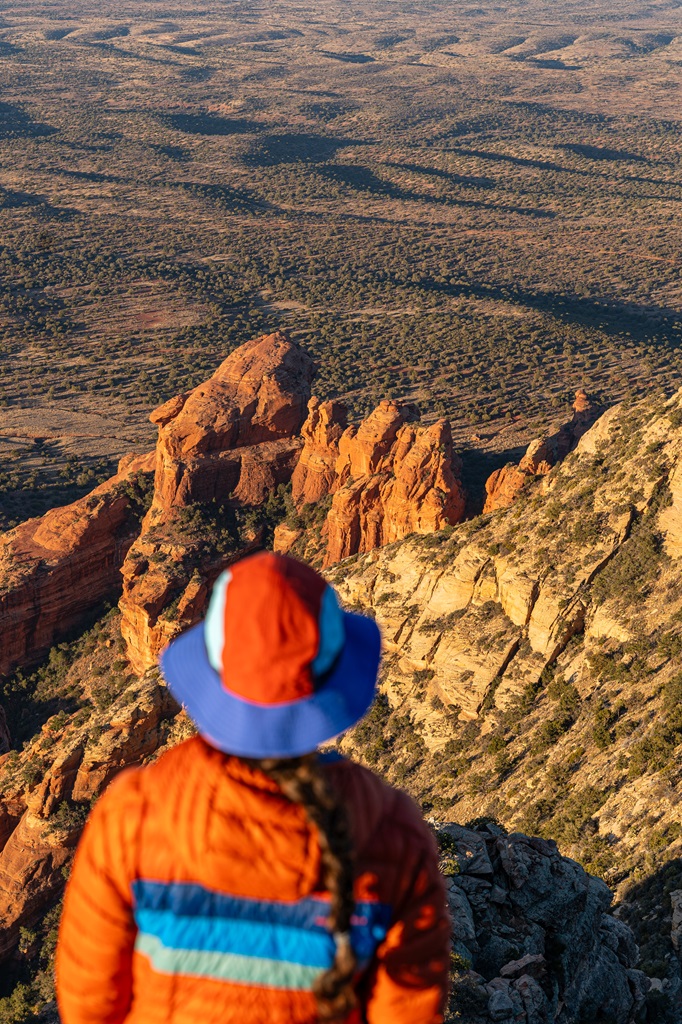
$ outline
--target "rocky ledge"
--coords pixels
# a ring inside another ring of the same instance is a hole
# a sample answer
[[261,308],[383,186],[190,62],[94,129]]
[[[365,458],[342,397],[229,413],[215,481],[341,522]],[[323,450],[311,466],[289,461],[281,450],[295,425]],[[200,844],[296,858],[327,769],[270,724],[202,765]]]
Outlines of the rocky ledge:
[[473,1024],[508,1021],[519,1024],[573,1024],[602,1021],[612,1024],[632,1024],[646,1019],[645,1003],[650,981],[638,968],[639,952],[631,929],[608,911],[613,897],[606,883],[587,874],[576,862],[560,855],[554,842],[514,833],[508,836],[495,824],[485,823],[469,829],[450,823],[439,827],[438,834],[453,923],[454,956],[457,967],[452,997],[453,1019]]
[[483,512],[487,513],[510,507],[534,478],[547,476],[553,467],[560,463],[576,446],[581,438],[594,424],[604,411],[603,407],[592,401],[583,390],[578,390],[575,395],[572,418],[554,433],[533,440],[518,465],[509,464],[495,471],[486,481],[486,499]]

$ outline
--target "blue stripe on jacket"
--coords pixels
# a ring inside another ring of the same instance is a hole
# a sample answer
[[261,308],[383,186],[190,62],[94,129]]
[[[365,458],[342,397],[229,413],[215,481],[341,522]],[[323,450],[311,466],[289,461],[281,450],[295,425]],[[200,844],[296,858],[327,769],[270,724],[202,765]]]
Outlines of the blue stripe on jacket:
[[[327,926],[330,904],[328,898],[312,897],[290,902],[236,897],[193,883],[164,883],[140,879],[133,883],[134,914],[139,933],[136,948],[150,958],[154,968],[165,973],[191,973],[243,983],[247,979],[274,987],[309,989],[315,976],[333,964],[336,944]],[[351,926],[351,942],[361,967],[366,965],[385,936],[391,919],[391,907],[377,902],[357,902]]]

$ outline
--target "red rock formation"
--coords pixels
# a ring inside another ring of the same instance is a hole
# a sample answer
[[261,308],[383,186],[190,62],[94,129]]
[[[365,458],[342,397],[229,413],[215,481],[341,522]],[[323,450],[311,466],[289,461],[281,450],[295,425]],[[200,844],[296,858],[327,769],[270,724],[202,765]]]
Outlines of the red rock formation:
[[312,397],[308,405],[308,416],[301,430],[301,435],[304,443],[299,460],[292,477],[292,499],[297,508],[310,503],[315,503],[336,490],[339,481],[336,466],[339,455],[339,441],[346,427],[347,417],[347,409],[343,403],[331,401],[321,403],[317,398]]
[[[224,503],[240,485],[243,503],[258,503],[271,484],[260,480],[255,465],[268,466],[272,459],[260,446],[285,439],[291,442],[290,462],[283,453],[287,445],[273,449],[273,459],[290,473],[301,443],[296,436],[304,419],[314,367],[311,358],[279,332],[242,345],[227,358],[209,380],[185,395],[175,397],[153,412],[150,419],[159,426],[153,510],[213,500]],[[242,460],[233,453],[258,445],[260,455],[251,462],[251,478],[248,488],[241,480]]]
[[583,435],[601,415],[603,408],[594,403],[583,390],[578,390],[575,395],[572,418],[552,435],[534,440],[517,466],[510,464],[494,472],[486,482],[486,501],[482,512],[487,513],[511,506],[532,477],[547,475],[553,466],[562,461],[573,449]]
[[487,513],[510,507],[518,497],[526,484],[532,479],[534,474],[525,472],[515,465],[509,464],[492,473],[486,482],[486,500],[482,512]]
[[[279,332],[248,343],[229,355],[211,379],[189,393],[170,400],[152,414],[152,421],[159,424],[154,496],[139,537],[123,565],[122,630],[132,668],[140,673],[155,663],[158,652],[175,634],[197,621],[203,613],[209,585],[226,565],[249,549],[253,536],[221,547],[216,537],[202,535],[202,526],[189,526],[182,510],[197,505],[210,506],[211,514],[220,518],[220,509],[259,505],[281,484],[290,480],[303,443],[298,434],[304,419],[314,367],[311,358]],[[212,533],[223,529],[217,520]]]
[[346,480],[366,476],[370,476],[389,467],[392,462],[395,444],[400,430],[409,419],[414,418],[415,411],[412,406],[399,404],[385,399],[358,427],[352,426],[345,431],[339,442],[339,456],[336,466],[336,472],[342,485]]
[[[336,491],[326,522],[327,546],[324,564],[329,565],[346,557],[402,538],[413,532],[428,533],[463,519],[465,503],[463,490],[459,478],[459,461],[452,451],[452,440],[449,422],[442,420],[429,427],[420,427],[404,422],[411,410],[383,401],[379,408],[356,430],[350,428],[341,439],[337,473],[347,481]],[[373,429],[376,442],[374,449],[371,442]]]
[[[432,532],[447,524],[460,521],[464,513],[464,497],[459,478],[460,462],[453,454],[450,427],[445,420],[426,428],[412,426],[416,411],[413,406],[385,400],[358,426],[352,425],[345,429],[346,409],[341,403],[310,400],[309,416],[302,430],[304,445],[300,460],[292,479],[292,497],[297,509],[333,494],[332,506],[322,529],[322,538],[326,540],[325,565],[401,538],[412,532]],[[276,551],[287,552],[302,539],[304,529],[285,525],[278,528],[275,538]],[[309,543],[305,550],[312,556]]]
[[303,537],[305,533],[304,529],[292,527],[285,522],[277,525],[274,531],[273,546],[273,550],[277,553],[282,554],[286,554],[290,553],[298,541]]
[[146,456],[125,458],[120,464],[118,474],[85,497],[67,506],[51,510],[43,517],[25,522],[0,538],[0,626],[3,638],[0,653],[0,674],[6,674],[18,665],[33,661],[55,642],[81,623],[84,617],[105,598],[115,596],[120,588],[120,569],[126,554],[139,529],[140,504],[131,488],[140,473],[149,479],[154,463],[153,454]]

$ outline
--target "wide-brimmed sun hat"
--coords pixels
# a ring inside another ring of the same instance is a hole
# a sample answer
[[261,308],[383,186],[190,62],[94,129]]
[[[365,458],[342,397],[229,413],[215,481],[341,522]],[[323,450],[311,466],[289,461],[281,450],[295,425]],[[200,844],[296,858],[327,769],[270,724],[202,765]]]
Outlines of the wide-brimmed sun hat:
[[205,620],[172,641],[160,655],[161,670],[173,695],[183,705],[205,739],[219,750],[244,757],[296,757],[307,753],[354,725],[366,712],[373,701],[380,658],[380,633],[373,619],[343,611],[332,587],[314,570],[290,557],[262,552],[235,563],[216,580]]

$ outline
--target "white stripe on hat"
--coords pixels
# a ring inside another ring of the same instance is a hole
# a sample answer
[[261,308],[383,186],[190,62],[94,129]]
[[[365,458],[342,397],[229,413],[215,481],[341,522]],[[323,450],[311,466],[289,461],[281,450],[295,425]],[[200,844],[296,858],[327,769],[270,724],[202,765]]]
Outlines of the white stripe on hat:
[[223,654],[225,639],[225,612],[227,588],[232,578],[231,570],[226,570],[219,576],[214,585],[204,623],[204,640],[209,662],[214,669],[222,678],[223,672]]

